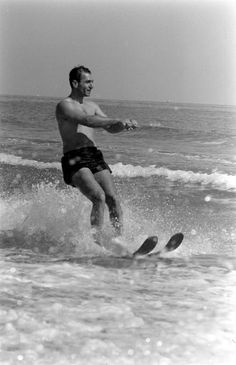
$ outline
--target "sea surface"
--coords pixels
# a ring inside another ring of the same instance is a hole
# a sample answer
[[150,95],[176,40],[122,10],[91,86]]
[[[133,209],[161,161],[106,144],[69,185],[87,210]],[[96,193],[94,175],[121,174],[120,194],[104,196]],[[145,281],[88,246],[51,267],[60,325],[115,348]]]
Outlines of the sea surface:
[[[236,356],[236,197],[236,107],[207,105],[120,101],[97,101],[108,116],[137,119],[140,125],[137,130],[115,135],[96,129],[96,140],[111,168],[124,213],[124,241],[131,253],[150,235],[158,235],[159,242],[163,247],[173,233],[183,232],[186,238],[178,249],[159,258],[145,258],[132,260],[116,258],[93,242],[89,222],[91,204],[78,190],[67,186],[63,182],[60,163],[62,147],[55,118],[56,98],[0,96],[1,129],[0,133],[0,365],[28,364],[84,365],[234,365]],[[112,232],[106,211],[105,226],[108,237]]]

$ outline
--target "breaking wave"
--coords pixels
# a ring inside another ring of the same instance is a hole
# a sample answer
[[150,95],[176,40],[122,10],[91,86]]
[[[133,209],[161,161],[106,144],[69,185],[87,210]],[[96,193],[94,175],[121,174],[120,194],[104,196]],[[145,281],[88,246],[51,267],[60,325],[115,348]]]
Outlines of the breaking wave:
[[236,176],[214,172],[210,174],[205,173],[201,173],[190,171],[177,170],[173,170],[163,167],[157,167],[154,165],[146,167],[137,166],[129,165],[123,165],[122,163],[118,163],[112,167],[112,169],[114,174],[121,177],[136,177],[140,176],[144,177],[157,176],[164,177],[171,181],[179,181],[184,183],[188,183],[206,185],[211,185],[220,190],[232,190],[236,191]]
[[[124,164],[120,162],[111,166],[114,176],[129,178],[142,177],[147,178],[153,176],[163,177],[170,181],[176,182],[178,181],[187,184],[199,184],[203,186],[209,185],[220,190],[229,190],[236,191],[236,176],[218,172],[206,173],[181,170],[174,170],[163,167],[158,167],[154,165],[144,167],[139,165],[135,166],[130,164]],[[21,157],[13,155],[1,153],[0,156],[0,163],[17,166],[16,165],[33,167],[39,169],[55,169],[60,170],[62,165],[58,162],[42,162],[34,160],[24,159]]]

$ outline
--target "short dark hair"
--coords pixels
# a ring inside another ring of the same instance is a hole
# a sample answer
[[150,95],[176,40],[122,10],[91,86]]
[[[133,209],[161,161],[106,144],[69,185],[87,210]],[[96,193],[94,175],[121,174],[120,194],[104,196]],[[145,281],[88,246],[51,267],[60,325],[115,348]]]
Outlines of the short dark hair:
[[73,80],[77,80],[79,83],[81,79],[81,75],[84,71],[84,73],[88,73],[91,74],[91,71],[86,67],[82,65],[80,65],[75,67],[70,71],[69,76],[69,80],[71,88],[72,86],[72,82]]

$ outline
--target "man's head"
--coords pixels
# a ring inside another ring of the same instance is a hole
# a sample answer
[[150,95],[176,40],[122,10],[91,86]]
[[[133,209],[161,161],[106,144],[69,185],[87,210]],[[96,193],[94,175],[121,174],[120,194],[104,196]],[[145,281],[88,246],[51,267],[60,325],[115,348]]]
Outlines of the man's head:
[[82,65],[78,66],[77,66],[72,69],[69,74],[69,79],[70,85],[73,89],[73,85],[72,83],[74,80],[78,82],[78,84],[81,80],[82,73],[86,73],[91,74],[91,71],[86,67]]
[[91,77],[91,71],[86,67],[81,65],[76,67],[75,67],[70,71],[69,75],[69,79],[70,85],[72,89],[76,89],[82,96],[89,96],[91,91],[93,87],[93,81]]

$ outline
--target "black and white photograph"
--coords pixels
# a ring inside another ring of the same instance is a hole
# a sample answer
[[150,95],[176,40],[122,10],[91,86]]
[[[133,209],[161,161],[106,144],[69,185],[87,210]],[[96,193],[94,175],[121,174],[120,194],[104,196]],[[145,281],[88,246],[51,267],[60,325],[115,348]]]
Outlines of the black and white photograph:
[[0,0],[0,365],[234,365],[236,361],[236,47],[236,2],[232,0]]

